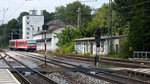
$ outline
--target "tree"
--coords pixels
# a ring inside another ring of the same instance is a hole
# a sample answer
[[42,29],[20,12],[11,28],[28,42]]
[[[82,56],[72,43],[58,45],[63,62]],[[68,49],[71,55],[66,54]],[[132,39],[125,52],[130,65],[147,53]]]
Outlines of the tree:
[[133,50],[138,51],[150,51],[150,48],[147,46],[150,46],[149,39],[150,41],[150,32],[148,32],[149,30],[150,24],[149,26],[150,22],[150,15],[149,17],[150,11],[149,12],[150,6],[150,1],[146,0],[121,0],[123,1],[118,0],[114,0],[114,6],[115,4],[114,8],[117,13],[118,13],[121,18],[118,18],[122,20],[123,21],[120,21],[119,25],[124,26],[128,26],[129,30],[128,38],[129,44],[129,45],[133,47]]
[[92,20],[92,21],[97,23],[97,27],[98,25],[101,29],[102,34],[105,35],[108,33],[108,15],[109,5],[107,4],[103,4],[102,7],[97,10]]
[[43,12],[44,20],[44,24],[48,23],[50,21],[55,19],[55,15],[52,11],[52,13],[50,13],[45,10]]
[[80,8],[81,16],[81,25],[85,25],[83,26],[87,25],[87,22],[91,21],[92,16],[91,15],[91,11],[92,9],[88,6],[84,4],[80,3],[82,2],[76,1],[75,2],[68,4],[67,3],[66,10],[67,18],[66,19],[67,23],[73,25],[77,25],[78,11],[77,13],[78,8]]
[[72,26],[65,26],[65,29],[61,31],[63,32],[56,34],[56,36],[59,40],[57,44],[57,47],[58,45],[61,49],[62,47],[62,52],[65,53],[69,53],[73,51],[74,51],[74,44],[73,40],[79,37],[78,36],[78,35],[75,28]]
[[22,20],[23,16],[28,15],[30,14],[27,12],[21,12],[18,18],[17,17],[18,22],[22,23]]
[[62,21],[66,22],[67,15],[66,11],[66,7],[62,6],[57,7],[55,9],[55,13],[56,19],[62,20]]
[[19,25],[17,20],[15,19],[13,19],[9,21],[7,25],[4,26],[3,34],[4,46],[7,46],[9,44],[9,40],[11,40],[11,37],[12,33],[11,35],[12,31],[14,33],[13,36],[14,39],[19,39]]

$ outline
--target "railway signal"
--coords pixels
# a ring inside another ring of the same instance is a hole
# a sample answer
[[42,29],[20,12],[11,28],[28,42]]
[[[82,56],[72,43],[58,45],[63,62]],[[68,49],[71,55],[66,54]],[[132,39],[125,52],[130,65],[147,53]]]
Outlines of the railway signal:
[[100,47],[100,42],[101,36],[101,32],[99,27],[98,26],[95,30],[95,37],[96,47]]
[[98,62],[99,58],[97,54],[97,48],[100,47],[101,34],[101,31],[99,27],[96,27],[95,30],[95,39],[96,47],[96,51],[95,62],[95,66],[99,67],[98,66]]
[[46,62],[46,48],[47,50],[46,46],[47,48],[46,41],[46,33],[47,31],[49,26],[47,25],[43,25],[42,28],[45,32],[45,65],[47,65]]

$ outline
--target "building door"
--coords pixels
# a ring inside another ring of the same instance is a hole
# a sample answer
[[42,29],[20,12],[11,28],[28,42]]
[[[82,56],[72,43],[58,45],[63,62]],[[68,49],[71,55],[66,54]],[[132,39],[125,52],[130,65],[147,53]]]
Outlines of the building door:
[[93,43],[91,43],[91,47],[90,50],[91,48],[90,52],[91,50],[91,55],[93,55]]
[[118,44],[116,44],[116,54],[118,54]]

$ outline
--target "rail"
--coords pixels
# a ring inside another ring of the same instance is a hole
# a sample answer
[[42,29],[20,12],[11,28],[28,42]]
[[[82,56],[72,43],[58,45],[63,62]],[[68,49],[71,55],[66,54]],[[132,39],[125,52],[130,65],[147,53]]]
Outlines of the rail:
[[23,76],[17,69],[13,68],[14,67],[3,58],[5,57],[2,57],[1,53],[0,56],[6,63],[9,67],[14,69],[17,73],[21,79],[24,83],[25,84],[33,84]]
[[[80,72],[93,77],[95,78],[102,79],[106,81],[112,82],[115,83],[119,84],[117,83],[122,84],[126,83],[130,84],[128,83],[137,84],[149,84],[149,83],[142,81],[131,78],[129,78],[125,76],[120,75],[112,73],[110,73],[103,71],[99,71],[106,76],[103,77],[103,76],[96,75],[82,71],[84,70],[82,69],[87,70],[90,68],[85,68],[83,67],[79,70],[77,71],[81,71]],[[78,67],[80,67],[69,63],[68,63],[56,60],[56,59],[47,58],[47,62],[50,63],[55,64],[55,65],[67,68],[70,68],[68,67],[60,64],[64,64],[71,65],[77,68]],[[29,55],[21,53],[23,55],[25,55],[33,58],[38,59],[42,61],[43,61],[45,60],[41,58],[44,58],[38,55],[33,55],[29,54],[31,55],[27,54]],[[123,81],[119,81],[119,79],[121,80]]]
[[4,53],[7,57],[8,56],[22,65],[28,68],[37,73],[37,75],[38,75],[43,78],[47,81],[51,83],[52,84],[58,84],[52,80],[41,73],[36,70],[31,68],[24,64],[20,61],[14,58],[8,54]]

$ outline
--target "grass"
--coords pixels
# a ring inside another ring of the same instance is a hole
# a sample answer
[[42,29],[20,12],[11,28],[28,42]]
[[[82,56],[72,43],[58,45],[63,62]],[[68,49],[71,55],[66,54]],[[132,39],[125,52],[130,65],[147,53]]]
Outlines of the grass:
[[38,67],[43,68],[47,68],[47,65],[43,64],[39,65],[38,66]]
[[55,70],[51,70],[46,72],[47,74],[52,73],[59,73],[63,71]]
[[22,80],[17,73],[13,73],[13,74],[18,81],[22,84],[25,84],[23,80],[22,82]]

